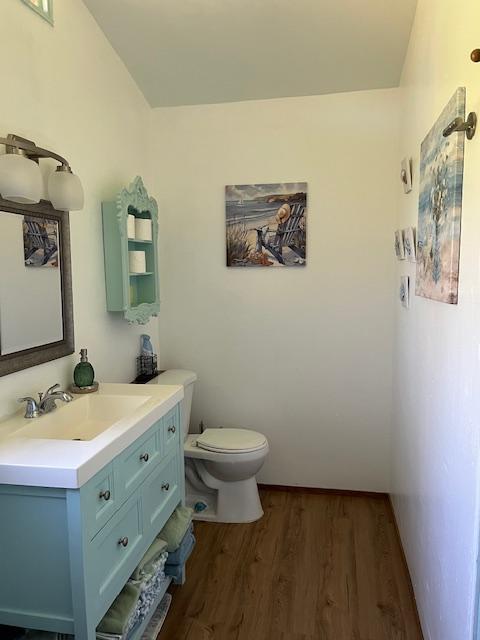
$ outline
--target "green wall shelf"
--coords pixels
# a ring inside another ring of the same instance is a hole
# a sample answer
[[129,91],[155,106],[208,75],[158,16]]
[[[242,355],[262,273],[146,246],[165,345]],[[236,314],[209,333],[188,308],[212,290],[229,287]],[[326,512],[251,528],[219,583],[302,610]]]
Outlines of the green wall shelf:
[[[157,316],[160,309],[157,242],[158,238],[158,208],[155,199],[149,196],[145,188],[141,177],[137,176],[130,186],[119,193],[115,202],[103,202],[102,207],[107,311],[121,313],[129,323],[146,324],[152,316]],[[127,219],[129,214],[133,214],[137,218],[147,218],[152,220],[152,241],[127,238]],[[129,268],[129,250],[145,250],[147,272],[143,273],[130,273]]]

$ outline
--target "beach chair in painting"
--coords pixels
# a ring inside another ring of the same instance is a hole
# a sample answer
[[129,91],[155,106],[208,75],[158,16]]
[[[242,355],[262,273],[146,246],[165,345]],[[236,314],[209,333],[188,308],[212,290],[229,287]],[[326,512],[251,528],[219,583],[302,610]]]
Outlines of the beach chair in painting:
[[293,204],[290,217],[285,222],[279,223],[276,229],[270,229],[268,225],[255,229],[257,233],[257,242],[256,249],[258,253],[262,252],[262,247],[271,253],[280,264],[285,264],[283,253],[283,248],[288,247],[302,259],[304,260],[306,255],[305,250],[305,228],[301,226],[304,222],[305,205],[300,204]]
[[46,265],[51,257],[54,255],[57,250],[57,245],[55,240],[49,236],[44,226],[35,221],[25,219],[24,222],[26,229],[24,235],[24,245],[25,262],[27,265],[29,260],[38,250],[42,250],[43,254],[42,265]]

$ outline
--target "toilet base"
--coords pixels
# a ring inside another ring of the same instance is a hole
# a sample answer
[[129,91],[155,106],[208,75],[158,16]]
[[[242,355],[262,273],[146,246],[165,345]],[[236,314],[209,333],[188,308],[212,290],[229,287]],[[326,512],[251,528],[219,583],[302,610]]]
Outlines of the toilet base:
[[[255,476],[246,480],[235,482],[221,482],[219,487],[213,490],[205,486],[205,491],[199,491],[199,487],[193,487],[187,479],[186,486],[186,505],[194,509],[194,520],[224,523],[248,523],[253,522],[261,518],[264,512],[261,503]],[[203,503],[207,505],[206,509],[196,512],[195,505],[199,503]]]

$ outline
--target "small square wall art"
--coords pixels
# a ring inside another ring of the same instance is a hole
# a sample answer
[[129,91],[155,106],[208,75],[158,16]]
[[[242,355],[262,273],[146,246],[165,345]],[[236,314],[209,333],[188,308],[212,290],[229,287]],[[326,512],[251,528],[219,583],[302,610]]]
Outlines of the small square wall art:
[[394,241],[395,253],[398,260],[404,260],[405,258],[404,245],[403,234],[402,230],[396,230],[394,236]]
[[226,262],[228,267],[302,267],[306,265],[307,195],[307,184],[303,182],[289,183],[235,185],[226,186]]
[[415,234],[415,230],[413,227],[409,227],[403,230],[404,249],[404,253],[406,260],[413,263],[416,262],[416,257]]
[[402,276],[400,279],[399,298],[401,303],[404,308],[409,308],[409,276]]
[[405,194],[412,192],[412,173],[411,158],[403,158],[401,165],[401,174],[400,174]]
[[417,233],[416,295],[451,304],[458,304],[458,292],[461,219],[465,134],[457,133],[447,137],[443,136],[442,131],[457,117],[465,118],[466,88],[459,88],[449,102],[421,145],[419,210]]

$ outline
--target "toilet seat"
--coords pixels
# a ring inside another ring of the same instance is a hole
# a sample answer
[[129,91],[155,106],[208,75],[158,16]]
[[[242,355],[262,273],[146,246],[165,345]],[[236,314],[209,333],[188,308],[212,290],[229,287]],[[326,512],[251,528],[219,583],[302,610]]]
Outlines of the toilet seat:
[[207,451],[219,453],[243,453],[254,452],[263,449],[267,444],[267,440],[263,434],[254,431],[243,429],[236,429],[221,428],[217,429],[207,429],[195,439],[198,447]]

